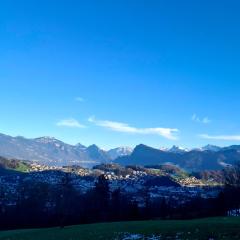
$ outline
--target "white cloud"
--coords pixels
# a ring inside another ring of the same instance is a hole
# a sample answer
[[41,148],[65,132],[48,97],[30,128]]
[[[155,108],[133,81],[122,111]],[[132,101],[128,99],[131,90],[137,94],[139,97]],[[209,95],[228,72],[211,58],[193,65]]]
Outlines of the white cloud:
[[67,119],[59,120],[61,121],[57,122],[57,126],[61,127],[65,127],[78,128],[85,128],[85,126],[80,123],[75,119],[71,118],[72,119]]
[[214,136],[206,134],[200,134],[199,137],[206,139],[212,140],[216,140],[231,141],[240,141],[240,135],[216,135]]
[[205,124],[208,124],[212,121],[207,117],[201,118],[199,117],[195,114],[193,114],[191,118],[192,121]]
[[76,96],[75,101],[82,102],[86,101],[85,100],[85,99],[81,97],[77,97]]
[[172,140],[176,140],[178,139],[176,135],[179,131],[178,129],[166,128],[138,128],[130,126],[129,125],[125,123],[117,122],[106,120],[97,120],[93,117],[91,117],[87,120],[90,122],[95,124],[95,125],[103,127],[109,129],[113,131],[120,132],[137,134],[154,135],[159,135],[165,138]]
[[202,120],[202,123],[207,124],[211,122],[211,121],[208,117],[204,117]]

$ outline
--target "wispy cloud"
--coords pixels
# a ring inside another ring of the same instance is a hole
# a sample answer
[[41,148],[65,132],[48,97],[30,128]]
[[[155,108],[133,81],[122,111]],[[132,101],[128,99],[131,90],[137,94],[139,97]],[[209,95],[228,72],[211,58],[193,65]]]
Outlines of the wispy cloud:
[[75,101],[82,102],[86,101],[85,100],[85,99],[81,97],[77,97],[76,96]]
[[207,117],[201,118],[196,115],[198,114],[193,114],[191,118],[192,121],[200,123],[207,124],[211,123],[211,120]]
[[240,135],[214,135],[216,136],[205,134],[201,134],[198,136],[204,139],[213,140],[231,141],[240,141]]
[[179,138],[175,135],[180,131],[178,129],[170,128],[139,128],[133,127],[126,123],[117,122],[113,121],[105,120],[97,120],[93,117],[91,117],[87,120],[90,122],[95,124],[95,125],[109,129],[113,131],[120,132],[137,134],[154,135],[158,135],[171,140],[176,140]]
[[65,119],[59,121],[59,123],[58,121],[56,125],[60,127],[64,127],[77,128],[85,128],[85,126],[77,121],[76,119],[70,118],[71,119]]

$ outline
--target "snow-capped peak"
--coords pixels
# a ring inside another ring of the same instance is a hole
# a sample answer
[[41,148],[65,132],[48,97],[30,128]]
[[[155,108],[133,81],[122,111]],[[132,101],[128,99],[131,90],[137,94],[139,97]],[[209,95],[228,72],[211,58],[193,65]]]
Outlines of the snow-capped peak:
[[159,150],[166,152],[169,151],[169,148],[164,147],[160,147]]
[[43,137],[35,138],[35,141],[42,143],[49,143],[60,142],[60,141],[53,137],[45,136]]
[[131,154],[133,150],[132,148],[123,146],[124,147],[120,147],[113,149],[112,149],[108,151],[108,155],[113,159],[116,159],[117,157],[126,156]]
[[188,149],[184,148],[179,146],[173,145],[173,147],[168,150],[169,152],[176,153],[181,153],[189,151]]
[[202,148],[203,151],[208,151],[217,152],[221,150],[221,147],[213,145],[207,144],[209,145],[207,145],[203,147]]

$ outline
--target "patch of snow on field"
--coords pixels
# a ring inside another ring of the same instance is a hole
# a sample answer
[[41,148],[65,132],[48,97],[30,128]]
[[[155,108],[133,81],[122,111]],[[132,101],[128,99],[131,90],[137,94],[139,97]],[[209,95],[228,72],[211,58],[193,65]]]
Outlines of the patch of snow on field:
[[117,240],[143,240],[141,239],[150,240],[160,240],[161,238],[161,236],[154,236],[156,235],[149,236],[145,236],[141,234],[133,234],[129,233],[125,233],[121,235],[121,237],[114,239]]
[[127,234],[121,239],[124,240],[136,240],[143,239],[143,235],[139,234]]

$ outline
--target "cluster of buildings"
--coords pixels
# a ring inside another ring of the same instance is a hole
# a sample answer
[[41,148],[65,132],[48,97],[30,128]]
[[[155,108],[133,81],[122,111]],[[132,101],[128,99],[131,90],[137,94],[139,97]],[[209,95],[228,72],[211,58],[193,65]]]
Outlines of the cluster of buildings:
[[220,187],[210,187],[193,177],[178,179],[178,185],[161,184],[161,179],[159,184],[145,184],[153,178],[160,177],[162,176],[150,175],[143,170],[131,170],[117,172],[112,170],[106,171],[98,169],[86,169],[78,167],[52,167],[40,165],[34,163],[29,170],[28,173],[22,173],[6,174],[0,175],[0,204],[15,205],[18,199],[18,196],[22,183],[27,182],[35,182],[45,183],[61,187],[67,177],[69,183],[80,193],[85,193],[89,190],[94,188],[98,176],[104,174],[109,183],[110,191],[118,189],[123,193],[125,193],[132,197],[139,202],[143,202],[145,192],[153,199],[159,198],[172,199],[181,203],[188,201],[196,197],[209,198],[213,198],[217,196],[220,190]]

